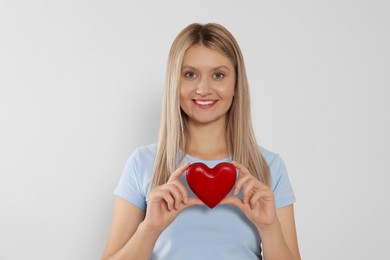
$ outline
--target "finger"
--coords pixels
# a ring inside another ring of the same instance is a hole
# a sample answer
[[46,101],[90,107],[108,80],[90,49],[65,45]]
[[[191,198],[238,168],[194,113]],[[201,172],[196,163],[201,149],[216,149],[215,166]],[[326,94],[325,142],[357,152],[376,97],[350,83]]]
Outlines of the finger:
[[190,197],[189,199],[188,197],[188,203],[186,204],[181,204],[179,208],[180,212],[181,211],[189,207],[197,205],[205,205],[204,202],[203,202],[199,199],[194,197]]
[[250,199],[249,205],[250,204],[252,209],[256,207],[256,205],[259,205],[260,200],[267,201],[274,201],[274,197],[273,192],[268,189],[259,189],[254,193]]
[[260,191],[256,191],[252,196],[249,201],[250,208],[253,210],[259,203],[258,203],[262,196],[262,192]]
[[187,207],[197,205],[205,205],[205,203],[198,198],[196,197],[190,197],[188,200],[188,204],[184,206]]
[[170,192],[172,197],[173,197],[174,201],[174,205],[175,209],[178,209],[180,206],[180,204],[183,200],[183,195],[181,191],[177,185],[173,183],[167,183],[161,187],[161,190],[164,190]]
[[243,203],[240,199],[234,196],[226,196],[220,203],[220,205],[231,205],[235,206],[241,210],[242,212],[246,213],[249,209],[249,205],[247,203]]
[[185,163],[185,164],[179,167],[176,171],[172,173],[167,183],[175,183],[176,185],[179,189],[182,195],[182,196],[181,200],[186,204],[188,201],[188,193],[187,189],[183,186],[180,180],[181,175],[186,171],[190,164],[191,163]]
[[271,191],[270,190],[270,189],[266,184],[259,180],[257,183],[257,184],[259,188],[259,189],[263,189]]
[[179,190],[181,194],[183,203],[186,204],[188,203],[188,191],[186,187],[181,183],[181,181],[177,180],[179,181],[174,182],[174,183]]
[[234,195],[237,195],[244,184],[249,181],[252,177],[251,175],[245,175],[247,176],[242,176],[238,178],[234,186],[235,187],[234,190]]
[[240,176],[236,182],[235,186],[234,195],[237,195],[242,186],[252,175],[250,173],[248,169],[241,164],[235,161],[232,161],[233,167],[234,165],[239,172]]
[[253,190],[256,184],[256,180],[253,179],[253,178],[249,181],[248,181],[243,189],[242,194],[242,199],[244,203],[247,202],[248,198],[251,196],[251,192],[256,192]]
[[190,163],[186,162],[188,163],[186,163],[178,168],[177,170],[173,172],[168,180],[168,182],[169,182],[175,179],[179,179],[181,175],[185,172],[185,170],[189,167]]
[[174,199],[169,191],[165,190],[160,190],[159,189],[158,194],[166,203],[168,209],[170,212],[173,208],[174,203]]
[[242,207],[243,203],[240,199],[234,196],[226,196],[219,204],[223,205],[226,204],[234,205],[240,208]]
[[241,176],[242,175],[251,175],[249,171],[246,167],[239,163],[235,161],[232,161],[232,163],[239,171]]

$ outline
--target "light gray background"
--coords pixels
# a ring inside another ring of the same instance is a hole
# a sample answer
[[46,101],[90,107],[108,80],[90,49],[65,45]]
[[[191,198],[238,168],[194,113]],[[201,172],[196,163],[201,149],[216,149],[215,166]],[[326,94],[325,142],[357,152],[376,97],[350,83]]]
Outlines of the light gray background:
[[217,22],[223,24],[236,36],[245,57],[251,88],[254,126],[261,145],[280,154],[286,162],[297,199],[296,214],[301,254],[304,259],[383,259],[388,255],[389,211],[390,83],[390,3],[384,1],[209,1],[10,1],[0,0],[0,259],[99,259],[105,244],[111,219],[114,199],[112,193],[128,156],[138,146],[156,141],[167,54],[173,39],[180,30],[192,22]]

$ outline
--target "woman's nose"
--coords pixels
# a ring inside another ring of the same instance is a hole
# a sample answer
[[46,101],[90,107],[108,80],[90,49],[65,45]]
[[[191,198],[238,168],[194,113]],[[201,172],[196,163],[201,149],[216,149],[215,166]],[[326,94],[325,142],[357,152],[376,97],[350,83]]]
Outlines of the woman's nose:
[[207,95],[211,94],[211,89],[207,81],[207,79],[203,78],[204,79],[200,79],[197,85],[196,94],[202,96],[207,96]]

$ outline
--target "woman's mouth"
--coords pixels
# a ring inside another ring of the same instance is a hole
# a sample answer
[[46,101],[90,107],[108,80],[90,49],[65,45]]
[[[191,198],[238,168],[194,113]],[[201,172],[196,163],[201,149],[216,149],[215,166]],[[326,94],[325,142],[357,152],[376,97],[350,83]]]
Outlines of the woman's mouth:
[[196,100],[194,99],[193,101],[196,106],[203,108],[207,108],[211,107],[216,104],[218,100]]

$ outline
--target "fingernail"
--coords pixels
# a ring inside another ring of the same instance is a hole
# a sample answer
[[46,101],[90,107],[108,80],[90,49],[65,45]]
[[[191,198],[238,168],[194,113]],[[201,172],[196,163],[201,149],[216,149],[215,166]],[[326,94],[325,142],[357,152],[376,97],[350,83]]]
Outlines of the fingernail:
[[186,195],[183,199],[183,201],[186,205],[188,202],[188,197]]
[[234,189],[234,195],[237,195],[238,193],[238,189]]

